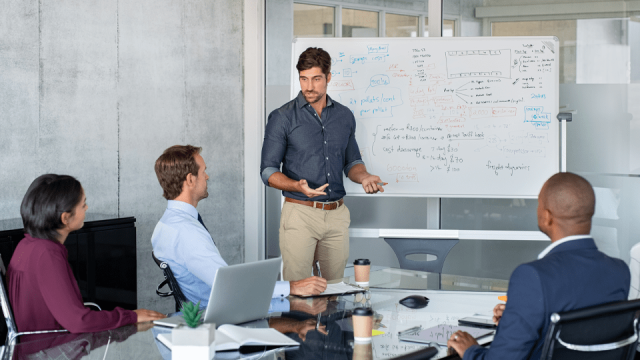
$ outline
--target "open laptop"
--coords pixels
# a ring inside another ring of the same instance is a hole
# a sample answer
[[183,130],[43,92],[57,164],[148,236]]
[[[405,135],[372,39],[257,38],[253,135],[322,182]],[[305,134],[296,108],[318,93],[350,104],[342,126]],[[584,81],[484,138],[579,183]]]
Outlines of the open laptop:
[[[212,286],[210,297],[203,319],[203,323],[214,323],[218,326],[225,324],[237,324],[263,318],[267,316],[277,277],[280,271],[281,258],[222,267],[217,270]],[[154,321],[156,325],[171,327],[175,327],[181,324],[186,324],[181,316],[174,316]]]

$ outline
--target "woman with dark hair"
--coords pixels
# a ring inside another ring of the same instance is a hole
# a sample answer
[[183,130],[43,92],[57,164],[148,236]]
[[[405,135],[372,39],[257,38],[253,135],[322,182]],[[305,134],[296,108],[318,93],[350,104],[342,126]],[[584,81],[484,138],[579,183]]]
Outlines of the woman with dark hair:
[[165,318],[163,314],[146,309],[128,310],[117,307],[111,311],[94,311],[84,306],[77,283],[67,259],[67,250],[63,244],[70,232],[80,229],[83,225],[87,208],[85,195],[81,184],[73,177],[64,175],[46,174],[35,179],[26,192],[21,205],[21,215],[24,224],[25,238],[20,241],[11,259],[7,272],[8,293],[15,317],[17,327],[20,332],[28,331],[66,329],[73,333],[103,331],[133,323]]

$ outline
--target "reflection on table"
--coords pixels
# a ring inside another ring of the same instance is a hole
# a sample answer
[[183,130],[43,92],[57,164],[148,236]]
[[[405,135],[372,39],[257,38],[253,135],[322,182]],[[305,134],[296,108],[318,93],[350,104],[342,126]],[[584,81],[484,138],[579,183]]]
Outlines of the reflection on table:
[[[454,291],[497,292],[506,292],[508,285],[508,280],[484,278],[446,274],[433,273],[401,269],[389,268],[385,268],[380,270],[371,272],[370,276],[369,287],[372,289],[393,289],[416,290],[450,290]],[[343,281],[350,283],[355,284],[355,280],[354,276],[343,278]]]
[[[350,360],[387,359],[430,346],[398,340],[398,332],[419,325],[428,328],[443,323],[456,325],[459,318],[476,314],[489,316],[499,297],[505,293],[508,284],[507,280],[500,280],[436,274],[396,269],[384,269],[371,273],[369,293],[361,294],[303,299],[295,297],[289,297],[290,311],[282,313],[271,313],[267,319],[246,324],[252,327],[272,327],[300,343],[299,347],[258,352],[253,354],[242,354],[238,352],[216,352],[216,359],[262,358],[260,359],[345,359]],[[7,350],[12,350],[14,359],[135,359],[171,359],[171,351],[155,339],[158,333],[172,331],[168,328],[154,327],[150,330],[151,324],[129,326],[110,331],[84,334],[50,334],[40,339],[24,339],[12,349],[2,349],[7,355]],[[354,344],[351,316],[353,309],[370,305],[374,311],[374,328],[384,333],[372,338],[372,343],[363,345]],[[426,308],[415,310],[404,307],[397,302],[412,293],[427,296],[431,300]],[[446,348],[441,346],[438,358],[446,357]],[[354,282],[352,278],[344,278],[345,282]]]

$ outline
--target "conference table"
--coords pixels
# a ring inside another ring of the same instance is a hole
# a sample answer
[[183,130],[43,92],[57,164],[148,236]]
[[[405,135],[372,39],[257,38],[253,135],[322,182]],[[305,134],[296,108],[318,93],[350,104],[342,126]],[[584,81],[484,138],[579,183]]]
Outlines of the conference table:
[[[269,318],[246,324],[252,327],[273,327],[301,344],[297,347],[274,349],[245,354],[236,351],[216,353],[215,359],[387,359],[420,350],[431,345],[440,348],[434,359],[457,358],[448,354],[445,346],[407,342],[398,339],[398,332],[420,325],[427,328],[441,324],[458,325],[457,320],[463,317],[474,315],[490,316],[493,308],[499,302],[498,296],[506,294],[508,280],[480,278],[389,268],[383,268],[371,272],[368,292],[362,293],[328,297],[300,298],[290,295],[288,312],[270,312]],[[36,340],[24,338],[14,347],[2,347],[3,359],[148,359],[171,359],[171,351],[156,339],[157,335],[170,329],[143,323],[101,332],[77,334],[52,334],[42,335]],[[371,307],[374,311],[374,328],[382,333],[373,337],[370,344],[354,344],[351,317],[352,310],[359,307]],[[413,294],[423,295],[430,299],[427,307],[420,309],[410,309],[398,303],[400,299]],[[355,278],[346,276],[342,281],[355,284]],[[492,340],[489,335],[484,342]],[[316,327],[319,318],[320,324]]]

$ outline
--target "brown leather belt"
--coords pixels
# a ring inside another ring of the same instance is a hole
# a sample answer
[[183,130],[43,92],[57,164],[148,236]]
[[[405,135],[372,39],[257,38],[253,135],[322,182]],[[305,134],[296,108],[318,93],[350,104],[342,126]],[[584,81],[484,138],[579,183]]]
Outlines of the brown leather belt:
[[285,197],[285,202],[296,203],[294,204],[299,204],[324,210],[334,210],[343,205],[344,202],[342,198],[339,201],[326,203],[320,202],[310,201],[306,201],[298,200],[287,197]]

